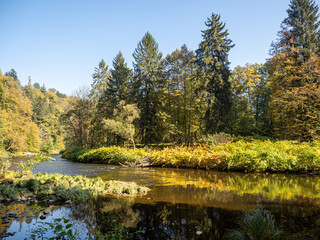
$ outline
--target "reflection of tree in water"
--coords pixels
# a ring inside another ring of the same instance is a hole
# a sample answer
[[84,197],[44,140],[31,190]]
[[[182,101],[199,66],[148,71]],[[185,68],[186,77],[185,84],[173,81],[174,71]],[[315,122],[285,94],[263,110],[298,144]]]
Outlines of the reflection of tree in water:
[[[124,227],[126,232],[134,233],[138,230],[142,230],[139,234],[129,238],[130,239],[222,239],[226,229],[235,228],[235,219],[239,216],[242,211],[227,210],[229,203],[221,204],[222,207],[208,207],[201,204],[189,204],[160,202],[151,204],[139,203],[135,203],[133,199],[127,198],[112,199],[102,198],[98,199],[76,204],[72,206],[60,207],[49,207],[45,209],[51,212],[55,218],[62,216],[71,220],[73,225],[77,227],[79,233],[86,233],[86,229],[90,229],[92,234],[106,233],[112,231],[117,227]],[[285,200],[275,203],[272,201],[262,201],[257,204],[253,202],[252,208],[261,207],[269,211],[274,215],[278,224],[282,223],[287,239],[301,235],[308,236],[312,239],[316,239],[320,234],[320,207],[312,200],[298,199],[295,201]],[[30,222],[34,219],[38,219],[40,206],[35,205],[14,204],[7,206],[2,206],[1,213],[13,211],[17,208],[26,213],[25,217],[17,218],[20,224]],[[213,198],[220,198],[218,191]],[[5,231],[4,226],[0,225],[1,232]]]
[[209,208],[199,205],[161,203],[153,204],[140,204],[134,203],[133,199],[123,198],[118,199],[108,199],[96,202],[97,218],[97,223],[100,229],[105,233],[113,229],[117,225],[126,228],[131,234],[140,230],[139,235],[135,235],[135,238],[142,239],[221,239],[227,226],[233,225],[232,220],[236,213],[220,209],[213,208]]
[[319,239],[320,233],[320,210],[318,204],[312,203],[312,200],[307,201],[302,204],[293,203],[289,201],[285,204],[279,205],[266,203],[262,206],[275,216],[277,223],[282,223],[285,234],[288,240],[298,236],[309,236],[305,239]]
[[[228,210],[221,208],[206,207],[202,205],[159,203],[148,204],[134,203],[132,199],[113,199],[98,202],[98,223],[103,231],[108,231],[114,227],[115,223],[124,227],[131,232],[141,231],[137,239],[222,239],[227,229],[235,228],[235,221],[242,211],[238,211]],[[277,223],[282,223],[287,237],[289,238],[302,235],[315,238],[320,235],[320,211],[319,207],[311,201],[307,203],[297,205],[288,201],[280,205],[262,201],[259,206],[264,208],[271,212],[275,217]],[[258,205],[253,205],[252,208],[258,207]]]
[[[54,212],[62,207],[56,206],[50,206],[34,204],[31,205],[23,203],[14,203],[7,205],[0,205],[0,217],[3,219],[10,219],[10,222],[6,224],[0,224],[0,235],[4,235],[6,233],[11,232],[22,232],[27,230],[23,228],[23,223],[27,224],[29,231],[34,226],[30,225],[37,220],[39,220],[40,215],[42,215],[43,211]],[[7,213],[11,213],[15,214],[15,217],[8,217]],[[17,223],[19,224],[12,224]]]
[[254,173],[250,174],[236,173],[229,173],[210,171],[184,170],[178,169],[180,170],[169,170],[166,172],[162,171],[157,176],[161,186],[184,186],[182,187],[194,186],[200,189],[208,189],[212,190],[216,189],[222,191],[232,191],[236,194],[241,196],[248,194],[262,195],[270,200],[293,200],[302,196],[303,197],[313,199],[320,199],[320,193],[318,190],[320,187],[320,176],[304,175],[272,174],[264,174]]
[[80,234],[84,232],[88,232],[94,235],[100,233],[100,228],[97,224],[97,222],[95,200],[93,199],[87,201],[81,202],[70,207],[70,211],[69,214],[65,215],[64,217],[72,221],[73,226],[75,231]]
[[213,208],[208,208],[198,205],[177,204],[163,203],[159,203],[154,205],[136,204],[132,207],[135,209],[139,209],[141,213],[140,216],[140,221],[137,226],[143,229],[142,236],[143,234],[143,239],[221,239],[227,226],[232,226],[232,219],[236,213],[234,212]]
[[110,199],[107,201],[100,202],[100,204],[98,210],[101,220],[105,222],[105,224],[108,224],[108,222],[112,222],[116,221],[117,223],[118,224],[126,228],[135,228],[139,220],[139,211],[134,211],[132,207],[134,202],[134,200],[130,198],[120,198],[116,199]]

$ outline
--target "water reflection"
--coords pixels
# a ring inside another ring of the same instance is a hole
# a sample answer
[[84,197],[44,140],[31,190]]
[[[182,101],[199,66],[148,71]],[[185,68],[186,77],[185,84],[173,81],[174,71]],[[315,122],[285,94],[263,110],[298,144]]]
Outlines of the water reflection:
[[[320,177],[307,175],[265,174],[222,173],[213,171],[157,168],[129,168],[92,164],[82,164],[65,160],[56,155],[57,160],[51,163],[40,163],[34,171],[35,173],[39,172],[58,173],[73,175],[99,176],[105,180],[133,181],[139,184],[150,186],[151,190],[148,194],[134,199],[128,198],[113,199],[109,198],[101,198],[75,205],[51,209],[51,217],[68,216],[80,230],[84,229],[88,232],[99,233],[107,233],[114,230],[115,224],[123,227],[133,234],[140,232],[131,238],[144,239],[221,239],[226,229],[234,227],[234,220],[242,211],[258,208],[263,208],[268,210],[275,216],[278,223],[282,223],[288,238],[303,235],[316,239],[320,234]],[[8,229],[0,225],[0,231],[15,231],[26,232],[26,228],[34,223],[39,216],[35,213],[27,213],[32,217],[14,220]],[[21,239],[18,234],[10,239]],[[15,205],[10,205],[10,211],[15,209]]]
[[[300,175],[276,174],[254,174],[232,173],[209,171],[184,169],[144,168],[118,168],[111,171],[105,172],[101,176],[104,180],[111,179],[120,179],[126,181],[135,181],[141,184],[151,184],[156,192],[151,192],[153,199],[157,199],[157,190],[162,192],[158,194],[161,199],[164,192],[160,190],[173,188],[180,193],[175,195],[180,195],[186,188],[186,193],[193,197],[196,193],[190,193],[190,188],[194,188],[199,189],[199,193],[197,197],[203,197],[206,203],[208,194],[213,196],[219,192],[224,192],[224,195],[230,193],[248,198],[248,195],[260,196],[265,200],[275,201],[280,200],[292,200],[304,198],[313,199],[318,203],[320,198],[320,176]],[[177,188],[178,185],[183,188]]]
[[[179,191],[181,193],[185,187],[189,192],[189,187],[192,186],[198,189],[203,189],[210,190],[210,195],[216,194],[215,191],[226,192],[232,192],[237,195],[241,196],[250,195],[260,195],[265,199],[273,201],[282,200],[291,200],[303,198],[313,199],[318,202],[320,198],[320,176],[302,175],[274,174],[256,174],[230,173],[210,171],[185,169],[147,168],[127,168],[116,166],[112,166],[97,164],[89,164],[72,162],[61,158],[60,155],[52,155],[57,161],[39,163],[35,165],[34,173],[59,173],[69,175],[99,176],[105,180],[110,180],[133,181],[139,184],[151,186],[156,189],[182,186]],[[17,158],[12,162],[17,163],[25,158]],[[155,192],[152,196],[154,201],[158,201]]]
[[[24,216],[20,216],[9,224],[5,225],[1,225],[1,234],[8,232],[16,232],[16,234],[5,239],[23,239],[36,227],[35,222],[44,221],[39,219],[40,211],[44,209],[50,213],[45,221],[49,222],[56,218],[64,217],[70,219],[73,225],[73,229],[79,233],[82,239],[86,239],[89,235],[105,234],[115,230],[115,226],[123,227],[133,236],[132,239],[222,239],[227,229],[234,228],[234,221],[240,214],[242,210],[236,210],[223,207],[208,207],[203,205],[178,203],[160,202],[151,204],[143,203],[137,203],[134,199],[126,198],[99,198],[71,206],[62,206],[62,207],[16,204],[1,207],[1,214],[11,211],[16,211],[25,212]],[[288,239],[301,235],[308,236],[315,240],[320,233],[320,211],[319,207],[311,202],[303,204],[299,204],[287,203],[277,204],[261,202],[262,203],[252,203],[252,208],[261,207],[270,211],[274,215],[278,223],[282,223]]]

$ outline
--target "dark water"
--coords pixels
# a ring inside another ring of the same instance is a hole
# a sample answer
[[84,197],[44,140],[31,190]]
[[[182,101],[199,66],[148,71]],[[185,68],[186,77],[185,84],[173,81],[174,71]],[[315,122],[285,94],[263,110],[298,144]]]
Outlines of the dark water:
[[[21,216],[8,225],[0,225],[0,232],[16,232],[16,234],[8,239],[24,239],[43,220],[39,220],[39,209],[44,208],[50,212],[50,216],[45,220],[49,222],[56,218],[65,217],[72,221],[74,229],[84,240],[89,232],[98,232],[115,234],[121,230],[120,225],[129,231],[129,238],[144,239],[221,239],[226,230],[235,227],[235,219],[244,211],[259,208],[267,209],[275,216],[277,223],[281,223],[286,233],[287,238],[299,236],[307,236],[311,239],[317,239],[320,234],[320,177],[303,175],[222,173],[213,171],[178,169],[152,168],[130,168],[92,164],[84,164],[72,162],[55,155],[56,161],[49,163],[41,163],[36,166],[33,173],[59,173],[71,175],[99,176],[105,180],[133,181],[139,184],[147,186],[152,190],[146,195],[135,198],[102,198],[75,205],[69,205],[61,207],[15,204],[1,207],[0,211],[1,215],[9,211],[31,212],[25,216]],[[15,159],[15,163],[25,159]]]

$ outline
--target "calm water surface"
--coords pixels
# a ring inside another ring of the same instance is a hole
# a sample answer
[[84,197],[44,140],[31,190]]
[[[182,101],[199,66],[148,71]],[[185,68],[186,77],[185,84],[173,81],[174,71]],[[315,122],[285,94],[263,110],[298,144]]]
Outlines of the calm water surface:
[[[17,232],[7,239],[24,239],[43,220],[39,219],[40,209],[44,208],[50,212],[49,216],[45,221],[51,221],[56,218],[65,217],[71,220],[75,230],[85,239],[91,231],[104,232],[114,229],[116,225],[124,226],[131,232],[139,232],[131,237],[139,239],[221,239],[226,230],[235,227],[234,220],[244,211],[259,208],[267,209],[276,217],[276,221],[282,224],[288,238],[299,236],[307,236],[311,239],[317,239],[320,234],[320,177],[303,175],[223,173],[212,171],[181,169],[151,168],[130,168],[93,164],[76,163],[63,159],[58,155],[54,155],[55,161],[37,164],[34,173],[58,173],[70,175],[84,175],[90,177],[98,176],[105,180],[133,181],[141,185],[148,186],[151,190],[147,195],[134,198],[102,198],[75,205],[68,205],[60,207],[17,204],[12,204],[8,206],[1,206],[0,215],[10,211],[27,212],[26,216],[21,216],[10,224],[0,226],[0,233],[9,232]],[[16,163],[26,158],[17,158],[12,161]]]

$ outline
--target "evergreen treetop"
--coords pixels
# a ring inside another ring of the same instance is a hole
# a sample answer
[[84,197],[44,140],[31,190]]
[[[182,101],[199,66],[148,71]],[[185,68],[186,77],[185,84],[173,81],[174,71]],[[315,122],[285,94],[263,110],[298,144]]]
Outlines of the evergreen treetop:
[[158,44],[149,32],[147,32],[137,46],[133,55],[135,60],[134,65],[134,79],[133,85],[135,94],[139,109],[141,110],[141,119],[140,123],[142,135],[142,141],[146,144],[160,140],[159,132],[156,127],[158,125],[157,114],[159,107],[159,95],[161,94],[162,80],[162,73],[163,65],[162,54],[158,48]]
[[319,52],[319,46],[320,42],[319,40],[320,32],[319,28],[320,24],[319,17],[319,8],[314,0],[291,0],[287,12],[288,16],[284,20],[281,25],[281,30],[278,34],[279,38],[278,42],[272,44],[272,54],[280,53],[284,48],[292,42],[294,45],[294,47],[299,49],[305,60],[309,58],[313,52]]

